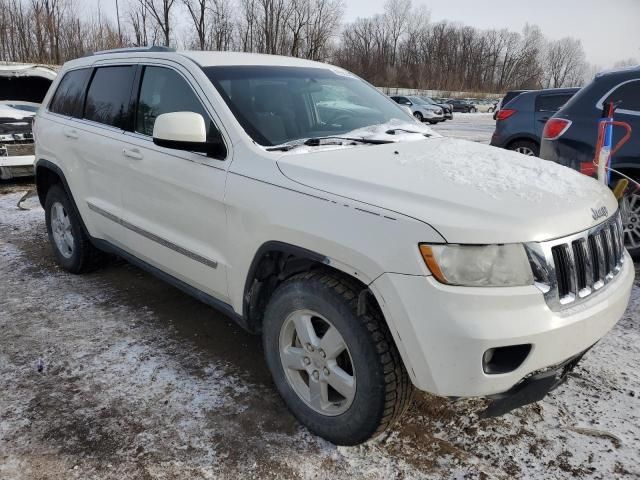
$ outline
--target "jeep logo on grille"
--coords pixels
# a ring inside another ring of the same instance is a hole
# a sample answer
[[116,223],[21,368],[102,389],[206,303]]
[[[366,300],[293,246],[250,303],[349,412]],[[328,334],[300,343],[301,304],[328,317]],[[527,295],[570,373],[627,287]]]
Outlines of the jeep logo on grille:
[[591,209],[592,215],[592,217],[594,221],[599,219],[600,218],[605,217],[608,215],[608,211],[606,207],[602,205],[602,207],[596,209],[594,208]]

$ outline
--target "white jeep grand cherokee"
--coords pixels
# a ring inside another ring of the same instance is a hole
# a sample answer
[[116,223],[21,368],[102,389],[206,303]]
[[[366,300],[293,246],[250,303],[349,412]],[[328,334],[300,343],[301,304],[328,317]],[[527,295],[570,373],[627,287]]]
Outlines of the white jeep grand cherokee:
[[634,275],[632,261],[622,246],[620,216],[612,193],[590,178],[556,164],[473,143],[441,137],[420,124],[373,87],[343,69],[300,59],[237,53],[179,52],[153,48],[104,52],[66,63],[35,119],[37,187],[54,253],[63,268],[77,274],[97,265],[101,251],[114,252],[230,315],[249,331],[262,334],[266,359],[278,391],[297,418],[314,432],[338,444],[356,444],[384,431],[403,413],[414,387],[446,397],[489,396],[487,415],[496,415],[543,397],[620,318],[627,304]]

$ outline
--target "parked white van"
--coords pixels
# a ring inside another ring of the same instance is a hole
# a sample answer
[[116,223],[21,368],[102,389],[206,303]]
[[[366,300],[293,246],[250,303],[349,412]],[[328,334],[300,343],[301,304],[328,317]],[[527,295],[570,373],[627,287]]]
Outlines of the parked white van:
[[342,68],[301,59],[241,53],[177,52],[155,47],[99,53],[66,63],[36,117],[36,182],[54,255],[62,268],[77,274],[98,266],[102,251],[114,252],[228,314],[251,332],[262,334],[266,360],[279,393],[296,417],[313,432],[338,444],[358,444],[388,429],[407,407],[414,387],[445,397],[490,397],[487,415],[496,415],[541,398],[562,381],[584,353],[612,328],[627,307],[634,276],[633,262],[623,248],[618,204],[609,190],[592,179],[555,164],[479,144],[441,137],[412,119],[402,108],[370,85]]

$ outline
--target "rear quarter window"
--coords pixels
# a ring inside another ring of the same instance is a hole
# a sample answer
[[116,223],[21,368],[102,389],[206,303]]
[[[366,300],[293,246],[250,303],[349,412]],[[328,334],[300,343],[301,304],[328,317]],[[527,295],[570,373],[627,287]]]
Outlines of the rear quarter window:
[[82,111],[85,89],[91,70],[87,68],[67,72],[59,83],[49,106],[49,111],[66,116],[79,117],[82,115]]
[[621,112],[632,112],[640,115],[640,78],[638,79],[629,80],[619,85],[609,94],[605,98],[604,103],[612,102],[617,103],[619,102],[618,111]]
[[573,94],[551,94],[549,95],[539,95],[536,99],[536,112],[554,112],[558,111],[561,107],[569,101]]
[[87,94],[84,115],[85,119],[124,129],[128,127],[131,115],[130,101],[135,70],[134,66],[110,66],[97,68],[91,81]]

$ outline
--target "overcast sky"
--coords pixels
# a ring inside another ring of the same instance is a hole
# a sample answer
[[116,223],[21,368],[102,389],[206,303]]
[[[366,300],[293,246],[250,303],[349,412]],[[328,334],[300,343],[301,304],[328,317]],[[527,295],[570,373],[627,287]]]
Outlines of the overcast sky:
[[[571,36],[581,39],[586,52],[588,61],[602,67],[610,67],[617,61],[632,57],[640,61],[640,0],[413,0],[414,5],[425,4],[430,11],[432,21],[448,20],[460,22],[480,28],[507,28],[520,31],[526,23],[538,25],[547,37],[554,39]],[[368,16],[382,11],[385,0],[344,0],[347,8],[345,21],[350,21],[360,16]],[[115,17],[115,0],[82,0],[87,6],[100,4],[104,12]],[[127,0],[119,0],[122,9]]]

